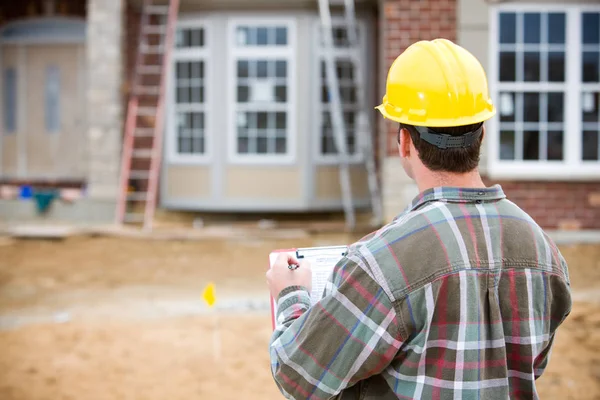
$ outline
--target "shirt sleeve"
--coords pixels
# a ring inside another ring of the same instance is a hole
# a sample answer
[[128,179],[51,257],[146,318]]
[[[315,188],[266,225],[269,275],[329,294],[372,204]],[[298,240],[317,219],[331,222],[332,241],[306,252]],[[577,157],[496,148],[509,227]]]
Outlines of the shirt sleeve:
[[550,359],[554,340],[555,334],[554,332],[550,338],[546,346],[542,352],[537,357],[534,362],[534,378],[537,380],[544,372],[547,366]]
[[287,398],[300,399],[329,399],[360,381],[382,372],[396,355],[402,344],[401,327],[391,300],[369,272],[365,264],[345,258],[334,270],[325,296],[311,308],[309,293],[302,287],[290,287],[283,291],[278,300],[277,325],[270,342],[270,353],[272,373],[279,389]]

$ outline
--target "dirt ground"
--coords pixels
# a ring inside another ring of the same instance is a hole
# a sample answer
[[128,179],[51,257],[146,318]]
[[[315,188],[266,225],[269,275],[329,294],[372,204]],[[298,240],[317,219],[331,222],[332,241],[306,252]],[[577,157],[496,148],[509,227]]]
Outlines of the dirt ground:
[[[322,236],[299,240],[266,241],[258,239],[182,242],[108,238],[73,238],[62,241],[18,241],[0,237],[0,400],[103,400],[282,399],[271,379],[267,347],[271,330],[264,276],[267,254],[273,248],[347,243],[357,238],[346,236]],[[600,246],[581,245],[560,248],[569,262],[575,302],[573,312],[559,333],[549,368],[539,383],[541,399],[600,399]],[[208,310],[201,300],[201,289],[211,281],[216,283],[218,311]]]

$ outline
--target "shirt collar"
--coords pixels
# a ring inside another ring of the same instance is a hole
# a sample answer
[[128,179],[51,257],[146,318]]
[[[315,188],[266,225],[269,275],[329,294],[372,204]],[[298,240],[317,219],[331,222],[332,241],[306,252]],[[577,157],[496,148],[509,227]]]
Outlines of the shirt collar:
[[433,201],[443,201],[457,203],[469,203],[479,201],[496,201],[506,198],[506,197],[500,185],[495,185],[485,188],[472,188],[450,187],[437,187],[429,189],[416,196],[406,209],[406,211],[411,211],[416,209],[426,203]]

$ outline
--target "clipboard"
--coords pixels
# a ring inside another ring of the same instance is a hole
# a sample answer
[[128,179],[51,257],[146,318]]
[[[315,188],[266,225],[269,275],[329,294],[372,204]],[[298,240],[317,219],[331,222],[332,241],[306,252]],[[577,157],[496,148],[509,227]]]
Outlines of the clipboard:
[[[298,259],[299,261],[306,260],[311,263],[312,271],[312,282],[311,301],[312,305],[322,298],[324,289],[327,281],[337,263],[348,253],[348,246],[344,245],[337,246],[327,246],[304,248],[281,249],[273,250],[269,255],[269,259],[268,268],[271,268],[280,254],[287,253]],[[276,305],[276,300],[270,296],[270,304],[272,328],[275,329],[275,320],[277,312]]]

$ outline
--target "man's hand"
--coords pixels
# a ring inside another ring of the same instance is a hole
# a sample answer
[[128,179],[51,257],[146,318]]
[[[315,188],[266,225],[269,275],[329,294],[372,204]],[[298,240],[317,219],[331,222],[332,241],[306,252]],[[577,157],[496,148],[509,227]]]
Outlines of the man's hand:
[[[303,286],[310,292],[312,288],[312,271],[310,265],[307,261],[298,262],[296,258],[282,252],[278,257],[274,265],[267,271],[266,275],[267,281],[272,296],[276,301],[279,295],[282,290],[290,286]],[[296,269],[292,270],[288,269],[288,265],[299,265]]]

